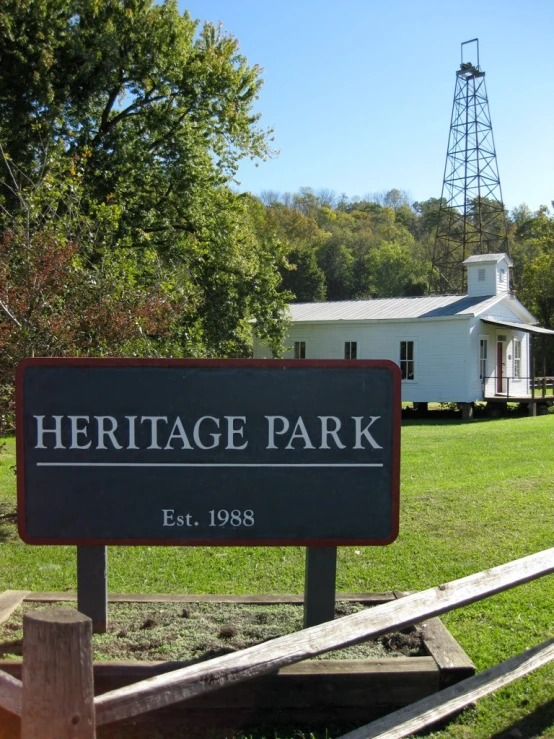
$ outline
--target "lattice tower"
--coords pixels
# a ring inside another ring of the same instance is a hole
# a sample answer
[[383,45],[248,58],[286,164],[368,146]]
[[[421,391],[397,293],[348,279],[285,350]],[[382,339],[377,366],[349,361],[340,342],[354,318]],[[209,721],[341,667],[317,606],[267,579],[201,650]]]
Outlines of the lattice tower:
[[[478,39],[461,43],[461,63],[456,75],[456,81],[440,208],[434,248],[431,281],[432,290],[442,293],[465,293],[465,274],[462,264],[465,259],[475,254],[508,252],[507,227],[497,163],[484,71],[480,68]],[[464,59],[464,47],[468,44],[476,44],[477,66]]]

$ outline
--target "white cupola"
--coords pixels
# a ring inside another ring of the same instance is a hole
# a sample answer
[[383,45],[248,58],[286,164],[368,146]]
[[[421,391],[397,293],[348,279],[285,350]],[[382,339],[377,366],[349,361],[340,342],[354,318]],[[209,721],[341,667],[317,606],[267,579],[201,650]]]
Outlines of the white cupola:
[[467,269],[467,293],[469,297],[479,297],[494,296],[510,292],[510,269],[514,265],[507,253],[473,255],[462,263]]

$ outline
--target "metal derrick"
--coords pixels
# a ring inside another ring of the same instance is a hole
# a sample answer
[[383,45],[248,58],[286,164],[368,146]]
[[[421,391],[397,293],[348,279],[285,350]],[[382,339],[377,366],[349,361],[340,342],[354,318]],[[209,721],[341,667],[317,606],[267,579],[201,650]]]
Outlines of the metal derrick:
[[[480,68],[478,38],[461,43],[461,64],[456,73],[456,81],[443,183],[432,263],[431,286],[434,292],[465,293],[464,260],[475,254],[508,252],[507,229],[484,73]],[[468,44],[476,44],[477,65],[464,60],[464,47]]]

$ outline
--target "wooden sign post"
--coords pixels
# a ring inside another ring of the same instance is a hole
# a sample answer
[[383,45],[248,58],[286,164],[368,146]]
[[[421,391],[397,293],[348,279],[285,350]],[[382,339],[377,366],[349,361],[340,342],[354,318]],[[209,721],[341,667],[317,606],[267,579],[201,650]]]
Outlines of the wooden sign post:
[[306,552],[305,585],[304,592],[304,628],[333,620],[335,615],[337,554],[337,547],[307,547]]
[[108,620],[107,559],[107,546],[77,546],[77,605],[78,611],[86,615],[91,619],[93,633],[103,633],[107,632]]

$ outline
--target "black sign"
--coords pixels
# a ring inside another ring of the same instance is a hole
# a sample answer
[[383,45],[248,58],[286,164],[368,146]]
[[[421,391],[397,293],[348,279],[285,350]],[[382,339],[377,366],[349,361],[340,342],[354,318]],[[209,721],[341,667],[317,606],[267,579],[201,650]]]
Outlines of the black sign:
[[30,359],[19,365],[17,379],[17,412],[19,533],[26,542],[40,544],[316,545],[389,544],[398,534],[400,403],[399,367],[389,361],[171,360],[96,360]]

